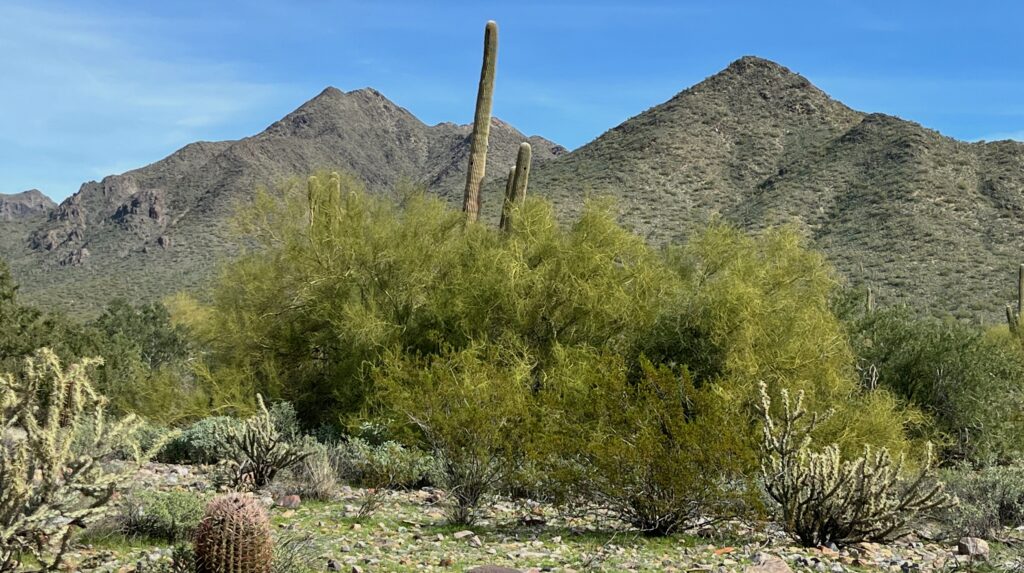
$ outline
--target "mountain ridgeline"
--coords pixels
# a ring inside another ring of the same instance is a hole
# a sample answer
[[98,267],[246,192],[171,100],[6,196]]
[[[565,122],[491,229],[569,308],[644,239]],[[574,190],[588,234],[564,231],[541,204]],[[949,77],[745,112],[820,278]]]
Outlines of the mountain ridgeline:
[[[1005,303],[1013,298],[1015,267],[1024,260],[1024,144],[1014,142],[964,143],[896,117],[852,111],[785,67],[763,59],[745,56],[714,76],[627,121],[571,153],[540,137],[527,137],[500,120],[492,120],[482,217],[490,223],[497,220],[504,179],[523,140],[534,145],[530,192],[550,198],[564,220],[572,220],[588,197],[610,196],[618,200],[623,222],[655,244],[681,239],[716,216],[753,232],[771,225],[794,224],[825,252],[851,284],[872,287],[880,304],[909,303],[924,312],[950,312],[960,317],[998,321]],[[322,169],[348,170],[364,180],[370,190],[383,192],[404,181],[421,184],[456,207],[461,199],[469,155],[471,127],[447,123],[428,126],[371,88],[346,93],[330,88],[257,135],[237,141],[194,143],[147,167],[88,183],[60,205],[10,216],[0,207],[0,249],[11,264],[28,300],[82,314],[92,313],[114,295],[143,300],[202,286],[235,248],[228,224],[234,208],[252,195],[254,189]]]

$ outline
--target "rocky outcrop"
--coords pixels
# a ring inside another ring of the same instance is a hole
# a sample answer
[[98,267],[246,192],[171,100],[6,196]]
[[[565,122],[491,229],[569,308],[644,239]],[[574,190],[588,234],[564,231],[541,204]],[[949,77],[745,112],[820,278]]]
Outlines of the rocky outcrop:
[[45,215],[57,205],[39,190],[32,189],[16,194],[0,194],[0,221],[9,221],[25,219],[35,216]]

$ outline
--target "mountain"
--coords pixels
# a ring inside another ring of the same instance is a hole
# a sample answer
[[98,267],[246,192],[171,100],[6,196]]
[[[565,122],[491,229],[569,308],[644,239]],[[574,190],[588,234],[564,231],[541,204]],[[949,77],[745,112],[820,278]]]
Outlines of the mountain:
[[562,213],[576,213],[587,196],[612,196],[618,200],[624,222],[656,244],[682,238],[715,217],[755,231],[769,225],[794,224],[818,245],[852,284],[872,287],[880,304],[910,304],[928,313],[950,312],[960,317],[1000,321],[1004,304],[1014,298],[1016,267],[1024,261],[1024,144],[1014,142],[964,143],[896,117],[855,111],[834,100],[803,77],[773,62],[745,56],[715,75],[614,128],[577,150],[532,171],[530,189],[548,195]]
[[[228,223],[236,206],[251,197],[256,187],[276,185],[294,176],[305,176],[319,169],[346,170],[361,178],[372,191],[384,191],[405,180],[421,184],[453,203],[462,199],[472,126],[445,123],[430,127],[371,88],[347,92],[329,88],[255,136],[235,141],[192,143],[151,165],[83,184],[79,191],[51,210],[48,217],[28,229],[0,229],[0,251],[10,262],[28,300],[86,315],[114,296],[145,300],[200,286],[212,276],[217,264],[235,250]],[[489,173],[503,177],[514,162],[519,144],[526,139],[534,145],[534,159],[539,165],[565,152],[563,148],[540,137],[527,137],[508,124],[494,118],[489,140]]]
[[0,221],[6,221],[21,220],[48,213],[57,204],[36,188],[14,194],[0,194]]
[[[1017,265],[1024,260],[1024,144],[1015,142],[965,143],[892,116],[851,110],[784,66],[757,57],[743,57],[707,79],[610,130],[572,153],[540,138],[529,138],[497,119],[492,126],[483,216],[496,220],[505,174],[522,139],[535,144],[529,192],[549,197],[567,221],[577,214],[588,196],[612,196],[620,204],[623,222],[657,245],[683,238],[716,217],[752,231],[779,224],[794,224],[827,254],[850,284],[872,287],[880,304],[911,304],[921,311],[999,322],[1004,304],[1013,298]],[[29,300],[85,313],[115,295],[144,299],[201,286],[233,248],[226,224],[234,205],[250,197],[254,188],[322,168],[345,169],[364,179],[372,190],[385,190],[404,179],[419,182],[455,205],[460,203],[469,147],[470,126],[426,125],[370,88],[344,93],[331,87],[258,135],[237,141],[192,144],[153,165],[87,184],[43,219],[0,223],[0,250],[11,262]]]

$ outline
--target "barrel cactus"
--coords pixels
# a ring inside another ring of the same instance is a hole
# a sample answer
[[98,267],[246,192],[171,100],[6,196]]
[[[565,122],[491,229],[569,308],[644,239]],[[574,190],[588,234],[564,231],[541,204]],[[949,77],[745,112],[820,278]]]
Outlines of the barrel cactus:
[[267,512],[257,499],[250,495],[233,493],[217,497],[208,504],[205,514],[196,531],[194,544],[196,568],[197,573],[267,573],[271,572],[272,550],[271,528]]

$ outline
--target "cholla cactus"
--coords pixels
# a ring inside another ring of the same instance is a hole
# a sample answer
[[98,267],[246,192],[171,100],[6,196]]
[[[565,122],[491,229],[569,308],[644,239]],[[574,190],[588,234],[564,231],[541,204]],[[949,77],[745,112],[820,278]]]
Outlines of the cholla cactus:
[[116,491],[135,473],[131,465],[118,472],[107,471],[99,462],[117,448],[127,446],[135,452],[138,463],[150,456],[163,442],[143,455],[134,439],[142,422],[132,416],[109,423],[105,415],[106,400],[93,389],[86,375],[88,367],[101,363],[96,359],[85,359],[64,370],[55,354],[48,349],[41,349],[28,359],[25,375],[18,377],[0,374],[0,546],[0,572],[16,570],[23,556],[29,555],[40,564],[40,570],[53,570],[59,565],[68,546],[73,528],[83,526],[107,512],[107,505]]
[[946,507],[953,502],[940,483],[930,484],[928,478],[931,468],[931,448],[929,444],[925,463],[918,476],[908,481],[902,479],[904,458],[894,461],[886,449],[874,452],[867,446],[863,455],[853,460],[843,460],[838,447],[833,444],[820,451],[811,450],[811,434],[821,419],[813,414],[807,422],[801,423],[807,412],[804,407],[802,392],[793,405],[786,390],[782,390],[783,418],[777,425],[770,413],[771,404],[766,385],[761,384],[761,411],[764,421],[762,475],[768,495],[780,505],[784,529],[806,546],[817,546],[830,543],[844,544],[862,541],[888,541],[902,534],[907,522],[918,513]]
[[278,429],[261,396],[257,394],[258,412],[238,428],[226,428],[224,440],[233,450],[231,483],[235,487],[253,489],[261,488],[271,483],[278,472],[305,460],[312,452],[303,450],[287,442]]
[[270,523],[266,511],[252,495],[228,494],[214,499],[208,504],[205,515],[197,529],[194,544],[196,573],[267,573],[271,571],[272,555],[272,543]]

